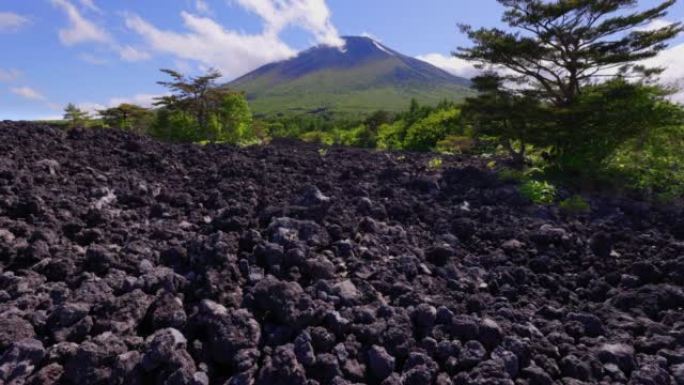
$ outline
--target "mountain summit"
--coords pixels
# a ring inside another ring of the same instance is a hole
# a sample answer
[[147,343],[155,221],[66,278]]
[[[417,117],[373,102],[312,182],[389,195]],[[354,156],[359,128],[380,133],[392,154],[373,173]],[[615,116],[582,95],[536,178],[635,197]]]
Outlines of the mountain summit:
[[469,94],[468,80],[454,76],[428,63],[399,53],[368,37],[344,37],[345,47],[317,46],[304,51],[290,59],[265,65],[231,82],[227,86],[234,89],[245,91],[255,113],[265,114],[281,112],[312,112],[328,110],[338,112],[363,113],[380,109],[399,111],[407,108],[412,97],[425,104],[435,104],[444,99],[460,99]]

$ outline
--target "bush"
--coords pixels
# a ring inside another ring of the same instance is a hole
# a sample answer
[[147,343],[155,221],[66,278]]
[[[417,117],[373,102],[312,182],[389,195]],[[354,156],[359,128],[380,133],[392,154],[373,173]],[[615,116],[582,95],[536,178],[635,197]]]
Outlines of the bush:
[[475,146],[475,141],[471,138],[467,136],[459,135],[448,135],[443,139],[437,142],[436,148],[437,152],[452,154],[463,154],[472,152]]
[[571,197],[560,202],[559,207],[562,211],[568,214],[575,215],[586,213],[590,211],[590,204],[579,195],[575,195]]
[[556,193],[556,187],[546,181],[530,180],[520,186],[520,192],[522,196],[537,204],[550,204],[554,201]]
[[432,170],[436,170],[440,169],[443,165],[443,161],[441,158],[437,157],[430,159],[430,161],[428,163],[428,168]]
[[429,151],[436,147],[438,142],[446,138],[449,134],[458,130],[460,119],[460,110],[455,108],[443,110],[438,110],[431,113],[426,117],[409,126],[406,132],[403,144],[403,149],[418,151]]
[[310,131],[312,132],[307,132],[300,135],[300,140],[310,143],[322,144],[330,146],[335,144],[335,139],[332,134],[320,131]]

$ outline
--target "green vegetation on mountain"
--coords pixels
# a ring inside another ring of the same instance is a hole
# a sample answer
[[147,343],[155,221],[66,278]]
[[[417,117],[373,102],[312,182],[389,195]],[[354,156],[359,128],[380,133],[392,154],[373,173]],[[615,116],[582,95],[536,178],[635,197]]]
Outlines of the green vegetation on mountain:
[[245,92],[254,112],[259,115],[271,115],[281,113],[296,113],[329,112],[358,116],[380,110],[399,112],[405,109],[409,100],[415,99],[422,104],[435,105],[445,99],[458,101],[471,94],[468,80],[453,76],[429,64],[401,54],[386,47],[373,39],[362,37],[345,37],[345,48],[319,46],[303,52],[291,59],[262,67],[228,84],[227,87]]

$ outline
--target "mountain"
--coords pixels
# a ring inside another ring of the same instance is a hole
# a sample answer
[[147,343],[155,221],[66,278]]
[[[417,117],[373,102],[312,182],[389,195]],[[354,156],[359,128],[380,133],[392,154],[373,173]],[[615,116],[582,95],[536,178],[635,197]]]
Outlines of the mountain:
[[406,109],[413,97],[423,104],[435,104],[444,99],[458,100],[471,93],[468,80],[454,76],[430,64],[402,54],[387,47],[373,39],[365,37],[343,37],[346,43],[344,47],[317,46],[302,52],[294,58],[265,65],[227,84],[230,88],[245,91],[254,112],[258,114],[270,114],[280,112],[308,112],[327,111],[350,113],[365,113],[381,109],[389,111],[400,111]]

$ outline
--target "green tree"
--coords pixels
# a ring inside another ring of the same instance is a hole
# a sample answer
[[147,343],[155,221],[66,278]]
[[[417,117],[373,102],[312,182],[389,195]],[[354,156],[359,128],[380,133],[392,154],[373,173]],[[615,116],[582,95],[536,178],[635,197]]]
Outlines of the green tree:
[[220,140],[236,143],[242,140],[253,139],[254,135],[251,128],[253,120],[252,114],[247,101],[243,93],[239,92],[228,92],[223,98],[219,106],[218,113],[218,119],[221,127],[220,134]]
[[199,135],[210,140],[216,140],[216,137],[211,137],[212,133],[210,127],[211,119],[211,115],[217,111],[222,100],[227,91],[216,86],[216,80],[222,76],[221,73],[213,69],[204,75],[195,77],[188,77],[176,71],[168,69],[161,69],[161,71],[171,77],[171,81],[161,81],[157,83],[168,88],[172,93],[169,95],[158,98],[155,104],[171,111],[181,111],[193,117],[196,122],[197,129],[200,131]]
[[67,121],[70,128],[80,127],[86,125],[90,118],[89,117],[88,113],[80,109],[75,105],[73,103],[69,103],[65,108],[63,117],[65,121]]
[[[591,106],[592,113],[588,114],[586,104],[580,100],[585,90],[613,79],[647,80],[661,72],[662,68],[648,68],[640,64],[642,60],[651,58],[667,47],[667,43],[683,30],[682,23],[677,23],[654,29],[641,28],[665,16],[676,0],[665,1],[652,8],[634,12],[637,0],[498,0],[506,9],[502,20],[511,27],[509,31],[493,28],[475,29],[468,25],[461,25],[461,29],[473,42],[472,47],[462,48],[454,55],[474,62],[480,67],[495,70],[506,69],[500,77],[516,84],[515,90],[552,108],[543,125],[547,130],[548,143],[558,164],[570,154],[578,153],[578,148],[591,148],[595,137],[611,137],[615,140],[603,142],[614,146],[601,148],[602,152],[610,153],[621,143],[638,134],[638,130],[625,130],[615,125],[593,120],[588,128],[586,117],[599,118],[608,116],[597,112],[604,108],[605,97],[595,97],[596,104]],[[622,104],[626,107],[635,96],[622,82],[621,88],[628,92],[617,92],[612,88],[593,88],[593,94],[604,92],[613,97],[624,97]]]
[[549,128],[545,120],[549,113],[548,108],[544,107],[535,94],[528,91],[520,91],[504,88],[504,78],[494,73],[487,73],[472,79],[473,87],[478,92],[477,96],[466,99],[463,108],[463,114],[466,121],[472,124],[476,135],[495,136],[499,138],[501,144],[507,151],[516,165],[523,167],[527,150],[530,144],[544,145]]
[[437,109],[429,114],[424,118],[419,120],[412,124],[407,128],[403,144],[403,148],[408,150],[423,151],[428,151],[433,149],[440,140],[444,139],[447,135],[455,133],[460,130],[460,117],[461,111],[453,107],[444,109]]
[[118,128],[133,131],[137,133],[145,133],[151,124],[151,120],[153,119],[153,114],[147,109],[133,104],[123,103],[118,106],[99,111],[98,112],[104,124],[109,127]]

